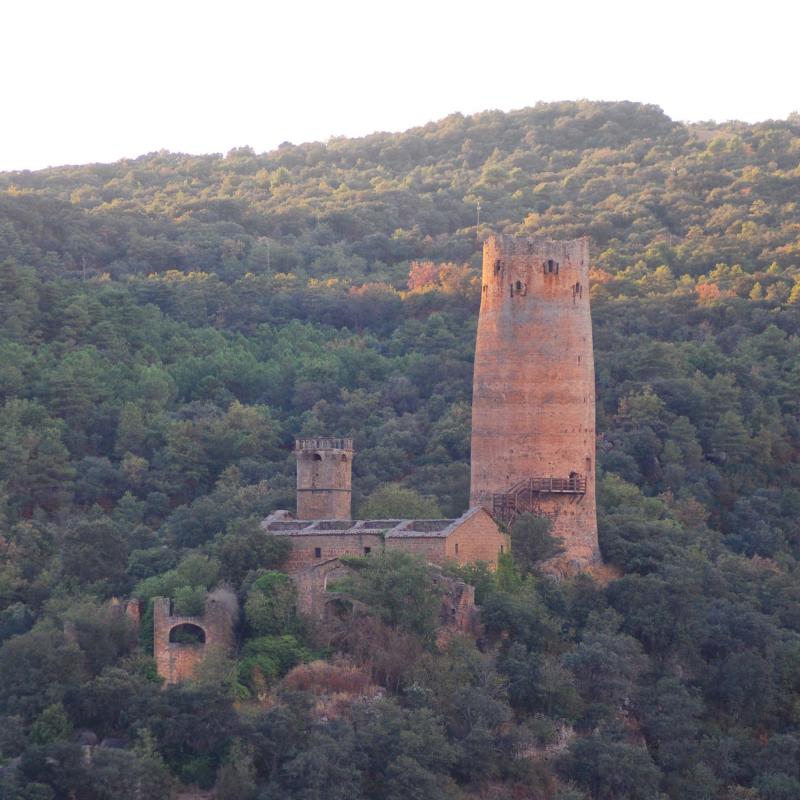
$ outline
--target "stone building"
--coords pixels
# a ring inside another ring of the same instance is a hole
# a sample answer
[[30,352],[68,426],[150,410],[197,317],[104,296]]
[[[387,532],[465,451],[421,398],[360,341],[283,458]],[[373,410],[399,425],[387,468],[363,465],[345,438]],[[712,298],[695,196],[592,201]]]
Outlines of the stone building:
[[519,513],[528,511],[551,518],[553,535],[563,538],[566,551],[557,570],[570,573],[599,561],[595,501],[595,391],[593,350],[589,295],[589,240],[557,241],[544,238],[519,238],[497,235],[484,242],[481,307],[478,326],[473,384],[470,505],[484,505],[499,519],[510,524]]
[[238,616],[238,602],[234,593],[225,589],[219,589],[207,595],[203,614],[199,616],[174,615],[172,599],[160,597],[154,599],[154,653],[158,673],[169,685],[192,677],[199,664],[212,652],[216,650],[229,655],[235,646],[235,629]]
[[[292,547],[284,569],[294,575],[307,568],[344,555],[366,555],[384,550],[401,550],[417,554],[432,564],[485,562],[494,567],[500,554],[509,550],[509,541],[486,508],[477,505],[456,519],[379,519],[352,521],[351,516],[351,478],[353,447],[351,439],[317,437],[297,439],[295,447],[297,458],[297,516],[286,510],[275,511],[260,525],[268,535],[289,537]],[[326,516],[311,516],[315,511],[328,512]]]
[[315,564],[345,555],[367,555],[385,550],[401,550],[419,555],[429,562],[440,565],[450,562],[462,564],[483,561],[494,567],[500,554],[509,550],[508,538],[485,508],[479,506],[469,510],[458,519],[433,519],[423,520],[401,519],[361,520],[298,520],[285,510],[274,512],[262,522],[262,528],[271,535],[289,537],[293,547],[283,568],[292,575]]

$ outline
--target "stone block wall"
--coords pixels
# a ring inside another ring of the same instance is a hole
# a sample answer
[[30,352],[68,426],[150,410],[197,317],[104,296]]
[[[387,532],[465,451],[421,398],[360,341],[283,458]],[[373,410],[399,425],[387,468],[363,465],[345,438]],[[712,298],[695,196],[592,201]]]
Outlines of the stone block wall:
[[[238,614],[238,604],[234,594],[226,590],[217,590],[207,596],[203,616],[185,616],[172,614],[172,601],[168,598],[154,598],[154,652],[158,673],[169,684],[177,683],[193,677],[198,666],[211,651],[218,650],[227,653],[232,651],[235,641],[235,627]],[[177,630],[190,630],[202,638],[203,642],[191,643],[169,641]]]
[[432,563],[443,564],[446,559],[446,539],[442,537],[433,536],[429,537],[391,537],[386,539],[386,549],[391,550],[399,550],[419,556]]
[[346,576],[349,572],[348,568],[344,566],[337,556],[312,565],[292,574],[297,591],[298,602],[297,606],[298,612],[316,619],[322,619],[324,615],[324,609],[329,583]]
[[485,562],[496,568],[499,554],[508,553],[510,546],[509,537],[500,530],[491,516],[485,509],[481,508],[469,516],[445,539],[444,559],[462,564]]
[[492,494],[505,492],[518,482],[533,477],[568,478],[572,472],[586,477],[585,495],[540,494],[540,510],[554,518],[554,534],[563,538],[568,549],[564,559],[579,568],[599,560],[595,506],[595,385],[591,318],[589,304],[589,240],[555,241],[549,239],[492,236],[484,244],[481,306],[478,325],[473,386],[471,480],[471,505],[490,504]]
[[297,460],[297,519],[351,519],[351,477],[353,452],[351,439],[340,439],[327,437],[296,439],[295,451]]
[[369,548],[369,552],[380,552],[384,546],[383,538],[375,533],[356,534],[352,533],[343,534],[320,533],[296,535],[291,537],[292,549],[287,561],[282,567],[286,572],[293,573],[325,560],[345,555],[355,555],[362,556],[367,554],[366,549]]

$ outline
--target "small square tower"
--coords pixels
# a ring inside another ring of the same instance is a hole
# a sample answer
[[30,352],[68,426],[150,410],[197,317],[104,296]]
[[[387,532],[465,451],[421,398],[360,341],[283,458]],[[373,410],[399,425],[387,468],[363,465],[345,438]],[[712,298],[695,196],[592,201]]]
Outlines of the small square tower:
[[351,481],[353,442],[351,438],[312,437],[296,439],[295,452],[297,460],[297,518],[301,520],[334,519],[351,520]]

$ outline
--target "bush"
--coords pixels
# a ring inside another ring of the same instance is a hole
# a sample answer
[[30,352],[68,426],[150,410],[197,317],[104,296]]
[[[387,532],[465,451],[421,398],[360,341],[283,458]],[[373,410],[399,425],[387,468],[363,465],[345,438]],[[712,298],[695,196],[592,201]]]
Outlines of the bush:
[[174,592],[173,612],[179,615],[186,616],[199,616],[203,614],[206,595],[206,590],[201,587],[194,587],[186,586],[178,589]]
[[514,560],[523,574],[531,572],[538,563],[554,557],[564,552],[563,540],[550,534],[552,523],[549,519],[528,513],[523,513],[515,520],[511,527],[511,546]]
[[309,692],[316,695],[341,693],[352,694],[363,694],[371,682],[368,674],[357,667],[349,664],[337,664],[324,661],[315,661],[295,667],[284,679],[284,687],[291,690]]
[[266,688],[291,669],[302,662],[311,660],[313,654],[291,635],[265,636],[249,640],[244,646],[238,670],[240,682],[255,693],[262,693]]
[[249,629],[254,633],[260,635],[276,635],[292,631],[296,622],[296,589],[294,583],[287,574],[275,571],[269,571],[256,580],[250,590],[245,605],[245,616]]
[[371,494],[359,509],[359,516],[368,519],[414,518],[419,519],[441,517],[441,512],[435,499],[422,495],[414,489],[407,488],[397,484],[384,484]]
[[428,566],[421,558],[399,551],[386,551],[379,555],[361,559],[351,559],[347,562],[354,567],[353,573],[337,584],[339,589],[368,606],[383,622],[429,639],[433,636],[439,605],[439,591],[434,584]]

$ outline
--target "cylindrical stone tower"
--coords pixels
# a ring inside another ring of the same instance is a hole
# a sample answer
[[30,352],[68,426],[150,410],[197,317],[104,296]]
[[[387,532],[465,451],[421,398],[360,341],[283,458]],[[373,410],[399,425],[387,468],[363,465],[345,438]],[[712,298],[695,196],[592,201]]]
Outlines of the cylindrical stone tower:
[[297,462],[297,518],[302,520],[317,519],[351,519],[351,474],[353,450],[352,438],[313,437],[297,439],[295,447]]
[[589,300],[589,244],[586,238],[571,241],[493,236],[484,243],[482,291],[474,370],[472,418],[471,505],[484,505],[507,522],[526,510],[551,518],[553,535],[563,538],[566,552],[559,560],[569,572],[599,560],[595,503],[595,391],[592,334]]

